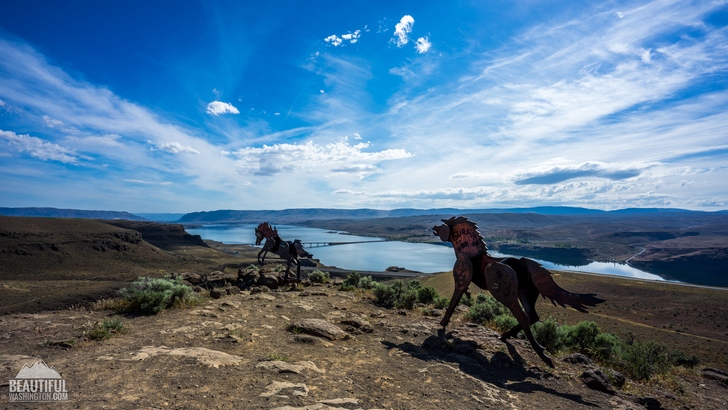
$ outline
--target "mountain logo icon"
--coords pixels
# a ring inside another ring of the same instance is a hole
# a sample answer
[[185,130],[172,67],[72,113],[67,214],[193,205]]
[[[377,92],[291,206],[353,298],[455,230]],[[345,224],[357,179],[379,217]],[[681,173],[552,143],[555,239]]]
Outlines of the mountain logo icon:
[[41,359],[37,357],[37,360],[29,364],[25,363],[21,369],[15,377],[17,379],[62,379],[61,375],[56,371],[54,367],[50,367]]

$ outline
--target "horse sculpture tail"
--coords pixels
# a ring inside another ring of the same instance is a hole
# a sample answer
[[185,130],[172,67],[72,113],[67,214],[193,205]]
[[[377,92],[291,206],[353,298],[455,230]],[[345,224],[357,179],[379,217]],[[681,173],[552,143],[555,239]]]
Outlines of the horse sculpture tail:
[[545,298],[549,298],[555,307],[557,303],[562,307],[568,305],[580,312],[587,313],[587,307],[593,307],[600,303],[604,302],[604,300],[596,297],[595,294],[579,294],[570,292],[562,288],[553,280],[551,272],[535,261],[523,257],[520,261],[525,262],[533,282],[540,293]]

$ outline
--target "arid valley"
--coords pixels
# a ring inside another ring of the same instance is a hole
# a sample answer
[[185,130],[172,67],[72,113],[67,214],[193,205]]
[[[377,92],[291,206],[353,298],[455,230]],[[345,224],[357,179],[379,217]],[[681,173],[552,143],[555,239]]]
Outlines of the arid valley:
[[[252,272],[258,248],[207,242],[186,233],[181,225],[146,222],[0,217],[0,372],[0,404],[5,408],[25,408],[23,403],[8,403],[8,383],[25,363],[39,357],[62,374],[69,390],[68,408],[200,408],[365,409],[604,408],[636,409],[647,408],[723,408],[728,401],[725,371],[728,367],[728,304],[727,289],[554,271],[555,281],[573,292],[594,293],[607,300],[586,314],[554,306],[542,299],[537,306],[541,316],[569,325],[588,319],[604,331],[641,341],[653,340],[701,359],[694,368],[679,368],[648,381],[629,380],[607,393],[588,386],[583,374],[601,366],[577,360],[567,352],[554,355],[556,369],[546,367],[522,338],[501,342],[496,330],[467,320],[466,307],[461,306],[444,334],[432,306],[418,306],[412,309],[383,308],[375,304],[370,290],[342,291],[341,282],[349,272],[344,267],[326,284],[262,290],[242,288],[216,299],[208,297],[198,304],[170,309],[155,315],[121,313],[109,306],[119,290],[141,276],[157,277],[183,273],[204,276],[216,272],[233,282]],[[419,217],[424,221],[381,220],[377,223],[392,235],[425,237],[428,227],[438,217]],[[87,336],[89,328],[110,318],[122,318],[126,332],[99,340]],[[438,275],[411,275],[447,298],[452,290],[452,275],[446,272]],[[485,237],[513,236],[507,229],[484,218],[478,223]],[[332,221],[316,226],[357,232],[357,221]],[[326,333],[306,330],[306,320],[334,326]],[[280,261],[274,257],[254,272],[273,272]],[[612,255],[630,254],[632,244],[626,244]],[[378,272],[374,280],[388,281],[386,272]],[[686,228],[704,235],[705,227]],[[538,236],[529,232],[530,247]],[[712,232],[720,232],[719,225],[712,224]]]

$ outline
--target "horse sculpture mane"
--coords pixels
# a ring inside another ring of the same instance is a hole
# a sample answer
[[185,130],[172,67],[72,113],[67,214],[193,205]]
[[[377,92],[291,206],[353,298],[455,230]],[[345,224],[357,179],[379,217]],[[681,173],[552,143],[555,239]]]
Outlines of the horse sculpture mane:
[[272,227],[268,222],[262,222],[256,229],[256,230],[261,232],[266,239],[270,239],[275,237],[279,235],[278,234],[277,229]]
[[[443,241],[450,239],[457,254],[461,254],[469,258],[487,252],[488,249],[476,223],[463,216],[451,217],[448,221],[442,220],[446,223],[447,230],[439,234]],[[442,236],[446,236],[444,240]]]
[[544,348],[533,337],[529,326],[539,321],[535,303],[539,295],[550,299],[554,305],[558,304],[564,307],[568,305],[581,312],[586,312],[586,306],[593,306],[604,301],[593,294],[577,294],[565,290],[555,283],[550,272],[535,261],[525,258],[508,258],[500,259],[494,258],[487,253],[487,247],[476,223],[461,216],[443,220],[443,225],[433,227],[433,233],[443,241],[452,243],[456,256],[456,260],[453,270],[455,289],[449,306],[441,322],[442,327],[446,327],[461,297],[467,290],[471,282],[484,290],[489,290],[496,299],[509,308],[518,321],[517,325],[500,336],[503,341],[517,335],[522,329],[532,346],[541,359],[550,366],[554,366],[552,361],[544,352]]

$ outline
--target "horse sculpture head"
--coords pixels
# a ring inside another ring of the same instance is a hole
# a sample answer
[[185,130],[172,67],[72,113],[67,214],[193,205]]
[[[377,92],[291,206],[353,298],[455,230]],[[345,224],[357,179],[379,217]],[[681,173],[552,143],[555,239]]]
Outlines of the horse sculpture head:
[[262,240],[265,238],[269,239],[278,236],[277,229],[271,227],[268,222],[264,222],[258,225],[255,229],[256,241],[255,245],[257,246],[261,244]]
[[450,242],[452,243],[457,255],[461,254],[469,258],[479,254],[487,252],[487,247],[478,229],[477,224],[469,220],[465,217],[453,217],[448,220],[442,220],[444,224],[433,227],[433,233],[438,236],[444,242]]

